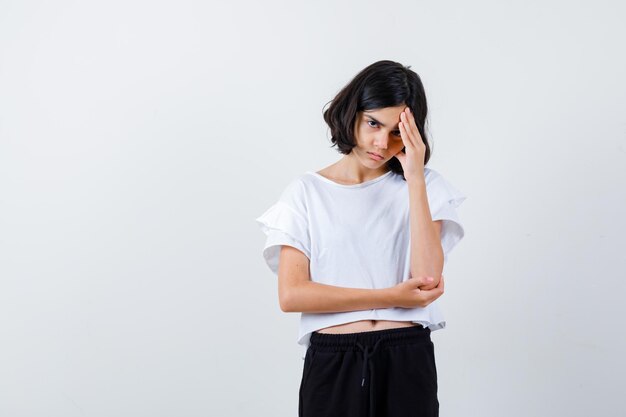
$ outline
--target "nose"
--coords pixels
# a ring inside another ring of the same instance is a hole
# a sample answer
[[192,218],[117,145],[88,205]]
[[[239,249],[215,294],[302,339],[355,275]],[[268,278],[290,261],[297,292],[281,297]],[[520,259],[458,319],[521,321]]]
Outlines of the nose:
[[383,132],[380,132],[375,138],[375,145],[380,149],[387,149],[389,138],[387,134]]

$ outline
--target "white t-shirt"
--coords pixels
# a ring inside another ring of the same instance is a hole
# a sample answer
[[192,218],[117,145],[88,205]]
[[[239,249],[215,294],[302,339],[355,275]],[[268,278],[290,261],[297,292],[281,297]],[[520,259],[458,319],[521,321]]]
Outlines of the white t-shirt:
[[[277,202],[271,206],[256,220],[267,237],[262,255],[270,269],[277,275],[281,245],[289,245],[302,251],[310,260],[310,277],[312,281],[342,287],[378,289],[391,287],[410,278],[410,233],[408,185],[402,176],[390,171],[369,181],[353,185],[339,184],[313,171],[307,171],[291,181],[282,192]],[[301,313],[297,343],[303,346],[303,359],[309,344],[311,332],[330,326],[366,319],[409,321],[422,324],[434,331],[445,327],[445,320],[436,300],[424,308],[384,308],[332,313]],[[450,252],[465,234],[456,209],[467,197],[436,171],[425,166],[424,173],[430,210],[433,221],[442,220],[441,239],[445,263]]]

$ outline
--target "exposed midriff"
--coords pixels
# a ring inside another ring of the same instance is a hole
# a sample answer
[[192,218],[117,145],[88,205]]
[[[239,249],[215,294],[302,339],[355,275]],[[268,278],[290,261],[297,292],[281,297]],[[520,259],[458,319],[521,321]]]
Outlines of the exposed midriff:
[[374,331],[395,328],[416,326],[420,326],[420,324],[409,321],[379,320],[360,320],[354,322],[344,323],[339,325],[331,326],[316,331],[319,333],[328,333],[333,334],[352,333],[370,331]]

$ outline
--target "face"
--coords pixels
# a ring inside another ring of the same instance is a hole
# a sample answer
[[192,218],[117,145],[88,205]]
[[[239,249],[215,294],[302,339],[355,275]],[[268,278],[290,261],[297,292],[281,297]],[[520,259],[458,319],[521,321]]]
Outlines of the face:
[[[402,105],[400,106],[369,110],[357,113],[355,124],[354,133],[357,145],[352,151],[362,164],[371,168],[377,168],[383,166],[400,151],[404,148],[404,146],[398,125],[401,112],[408,106]],[[377,154],[383,157],[379,159],[369,153]]]

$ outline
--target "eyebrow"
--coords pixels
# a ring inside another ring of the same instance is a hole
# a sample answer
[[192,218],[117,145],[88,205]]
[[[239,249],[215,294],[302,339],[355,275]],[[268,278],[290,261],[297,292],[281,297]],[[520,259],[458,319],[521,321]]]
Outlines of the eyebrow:
[[[373,117],[369,115],[364,112],[365,115],[373,121],[380,125],[380,126],[385,127],[385,125]],[[397,125],[393,128],[397,129],[400,127]]]

